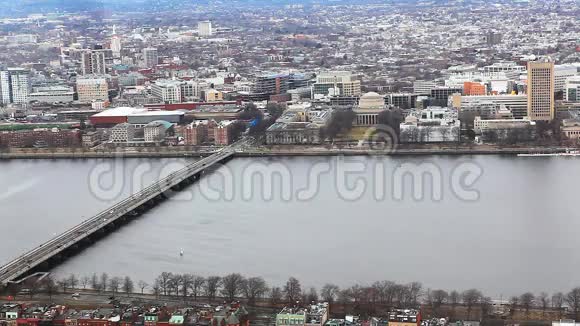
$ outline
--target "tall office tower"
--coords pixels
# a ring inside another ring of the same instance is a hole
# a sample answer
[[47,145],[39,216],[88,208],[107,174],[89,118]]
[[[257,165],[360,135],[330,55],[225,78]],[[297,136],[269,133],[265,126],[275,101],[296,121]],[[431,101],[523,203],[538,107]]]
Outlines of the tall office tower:
[[157,48],[144,48],[142,52],[143,56],[143,61],[144,67],[149,68],[155,67],[158,63],[158,53]]
[[116,32],[116,27],[114,24],[111,39],[111,43],[110,47],[112,51],[115,58],[120,58],[121,56],[121,51],[122,47],[121,42],[121,38]]
[[16,104],[24,104],[28,102],[28,98],[30,91],[30,84],[29,71],[24,69],[16,68],[8,68],[8,70],[0,72],[0,80],[1,100],[3,104],[15,103]]
[[212,29],[212,25],[211,21],[200,21],[202,22],[198,22],[198,34],[201,36],[212,36],[213,33]]
[[10,79],[8,71],[0,71],[0,100],[2,104],[9,104],[10,102]]
[[106,58],[105,51],[101,50],[87,50],[81,54],[82,66],[82,74],[85,75],[95,74],[98,75],[102,75],[106,73],[105,56]]
[[486,42],[488,46],[491,46],[496,45],[501,43],[502,39],[502,35],[498,33],[492,31],[488,31],[485,37]]
[[550,121],[554,119],[554,91],[555,87],[554,68],[554,63],[546,60],[540,61],[528,62],[528,75],[527,79],[528,84],[527,88],[528,104],[528,115],[532,121],[542,120],[545,121]]

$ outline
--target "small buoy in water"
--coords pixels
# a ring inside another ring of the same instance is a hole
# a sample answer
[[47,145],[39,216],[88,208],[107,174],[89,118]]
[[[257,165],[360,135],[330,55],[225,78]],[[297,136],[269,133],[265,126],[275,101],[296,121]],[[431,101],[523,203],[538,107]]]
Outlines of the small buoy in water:
[[182,250],[181,248],[180,255],[181,256],[185,255],[184,254],[183,248]]

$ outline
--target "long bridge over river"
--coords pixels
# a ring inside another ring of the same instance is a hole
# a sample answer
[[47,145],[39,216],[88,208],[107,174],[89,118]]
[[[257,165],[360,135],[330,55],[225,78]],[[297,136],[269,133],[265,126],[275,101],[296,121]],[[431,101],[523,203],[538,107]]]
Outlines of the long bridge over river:
[[16,282],[35,272],[46,272],[63,260],[90,245],[102,237],[115,230],[122,225],[137,217],[167,198],[171,192],[181,190],[198,180],[205,171],[220,163],[224,163],[231,159],[239,146],[244,144],[243,140],[211,155],[188,165],[182,169],[171,174],[92,217],[8,263],[0,268],[0,284]]

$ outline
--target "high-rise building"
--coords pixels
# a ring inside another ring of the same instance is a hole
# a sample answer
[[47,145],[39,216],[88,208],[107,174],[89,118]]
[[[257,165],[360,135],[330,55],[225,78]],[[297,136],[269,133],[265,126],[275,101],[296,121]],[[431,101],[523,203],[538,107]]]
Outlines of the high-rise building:
[[24,104],[28,102],[31,85],[30,84],[29,71],[21,68],[9,68],[4,71],[0,71],[0,85],[1,103],[6,104],[12,103],[19,104]]
[[527,94],[528,98],[528,115],[532,121],[536,121],[541,120],[546,121],[550,121],[554,119],[554,90],[555,86],[554,69],[554,63],[546,60],[541,61],[532,61],[528,62]]
[[105,55],[105,51],[101,50],[87,50],[81,54],[82,68],[82,75],[91,75],[93,74],[98,75],[102,75],[106,73]]
[[8,71],[0,71],[0,100],[2,104],[9,104],[10,102],[10,79]]
[[212,24],[211,21],[201,21],[199,22],[198,23],[198,34],[201,36],[206,36],[204,37],[212,36],[213,32],[212,28]]
[[107,82],[105,78],[91,77],[86,78],[78,78],[76,82],[78,97],[79,102],[108,101],[108,86]]
[[153,48],[149,47],[151,48],[144,48],[142,52],[143,56],[143,63],[144,67],[149,68],[155,67],[158,63],[158,53],[157,48]]
[[361,96],[361,85],[360,80],[358,80],[349,71],[336,71],[332,72],[326,72],[319,74],[316,78],[316,82],[313,86],[312,91],[313,95],[318,94],[326,95],[357,96]]
[[116,27],[114,24],[112,34],[110,47],[112,51],[115,58],[120,58],[121,56],[121,51],[122,47],[121,42],[121,38],[120,36],[116,34]]
[[488,31],[485,38],[486,42],[487,45],[490,46],[496,45],[501,43],[502,39],[502,35],[498,33],[492,31]]

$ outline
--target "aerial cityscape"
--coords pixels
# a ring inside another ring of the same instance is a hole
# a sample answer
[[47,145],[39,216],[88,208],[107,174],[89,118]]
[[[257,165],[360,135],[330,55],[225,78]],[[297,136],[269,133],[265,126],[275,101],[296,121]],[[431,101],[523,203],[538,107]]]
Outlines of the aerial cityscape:
[[0,0],[0,268],[0,326],[476,326],[580,326],[580,246],[577,190],[580,179],[580,7],[579,0],[120,0]]

